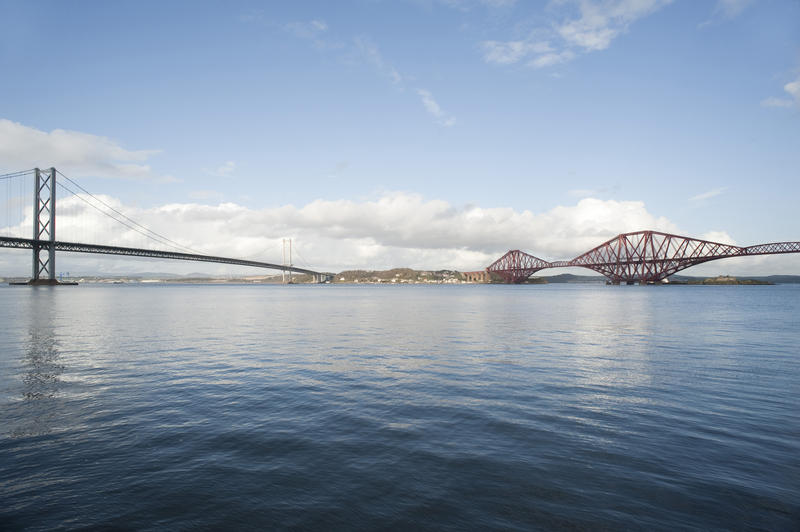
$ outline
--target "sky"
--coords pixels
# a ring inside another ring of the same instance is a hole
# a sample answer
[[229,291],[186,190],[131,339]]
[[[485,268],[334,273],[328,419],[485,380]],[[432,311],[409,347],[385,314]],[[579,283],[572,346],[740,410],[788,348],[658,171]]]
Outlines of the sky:
[[[281,240],[291,237],[299,265],[325,270],[402,268],[481,270],[509,249],[520,249],[548,260],[567,260],[622,232],[653,229],[741,245],[800,239],[796,199],[800,192],[800,2],[793,0],[360,0],[329,2],[104,2],[0,1],[0,172],[53,166],[136,221],[191,248],[206,253],[281,262]],[[226,271],[225,267],[159,263],[60,254],[59,271]],[[800,256],[787,256],[725,260],[687,270],[686,274],[800,274]],[[93,237],[103,243],[132,244],[124,230],[93,218],[67,199],[60,203],[58,239],[78,238],[77,224],[94,224]],[[1,251],[0,274],[28,273],[29,252]]]

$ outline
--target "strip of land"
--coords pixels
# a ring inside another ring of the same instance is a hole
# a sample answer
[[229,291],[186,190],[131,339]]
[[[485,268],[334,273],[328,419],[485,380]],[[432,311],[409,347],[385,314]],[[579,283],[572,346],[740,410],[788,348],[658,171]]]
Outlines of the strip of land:
[[[408,268],[396,268],[387,270],[349,270],[334,274],[330,282],[334,284],[500,284],[504,282],[499,276],[488,275],[479,281],[474,280],[474,276],[454,270],[416,270]],[[143,272],[129,275],[117,275],[103,274],[63,277],[59,280],[66,282],[121,284],[136,283],[257,284],[279,284],[289,282],[289,276],[275,275],[213,276],[198,273],[183,275],[159,272]],[[669,278],[669,285],[747,285],[800,284],[800,275],[775,275],[744,277],[740,278],[727,275],[708,277],[676,275]],[[561,274],[550,276],[533,276],[523,284],[547,284],[578,283],[605,284],[606,278],[599,275],[586,275]],[[309,275],[292,275],[291,282],[295,284],[312,284],[315,280]],[[0,279],[0,283],[25,282],[27,278],[6,277]]]

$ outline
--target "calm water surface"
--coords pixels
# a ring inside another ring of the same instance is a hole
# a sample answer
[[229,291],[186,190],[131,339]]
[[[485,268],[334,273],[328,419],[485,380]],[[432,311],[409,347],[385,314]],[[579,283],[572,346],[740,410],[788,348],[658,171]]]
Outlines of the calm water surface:
[[800,286],[644,287],[569,286],[86,286],[53,288],[1,287],[0,296],[0,529],[337,529],[525,530],[538,529],[800,529]]

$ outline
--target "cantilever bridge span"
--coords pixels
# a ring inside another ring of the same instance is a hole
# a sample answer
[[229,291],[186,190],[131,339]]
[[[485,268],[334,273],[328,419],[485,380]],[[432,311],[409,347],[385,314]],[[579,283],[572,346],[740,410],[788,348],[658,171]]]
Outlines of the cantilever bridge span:
[[800,242],[778,242],[743,247],[654,231],[647,230],[621,234],[571,260],[550,262],[518,250],[511,250],[487,267],[486,272],[499,274],[507,283],[521,283],[535,273],[544,269],[562,267],[584,267],[601,273],[612,283],[658,283],[679,271],[708,261],[732,257],[794,253],[800,253]]

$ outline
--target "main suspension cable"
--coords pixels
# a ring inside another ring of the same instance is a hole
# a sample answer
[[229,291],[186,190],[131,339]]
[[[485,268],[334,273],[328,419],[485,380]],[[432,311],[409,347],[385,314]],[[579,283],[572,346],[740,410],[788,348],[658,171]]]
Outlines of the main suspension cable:
[[57,183],[57,185],[88,205],[99,211],[100,213],[110,217],[115,221],[142,235],[163,245],[169,245],[168,243],[157,239],[154,237],[145,233],[136,227],[125,222],[117,219],[106,213],[80,195],[76,193],[71,189],[62,183]]
[[26,174],[31,173],[35,170],[32,169],[31,170],[27,170],[9,173],[0,175],[0,180],[10,179],[12,178],[21,176]]
[[57,169],[57,173],[67,180],[80,190],[90,197],[140,229],[135,228],[119,219],[104,211],[59,182],[58,184],[83,201],[108,217],[145,236],[161,244],[172,246],[195,254],[203,254],[203,253],[183,245],[140,224],[93,194],[87,190],[78,183],[62,173]]

